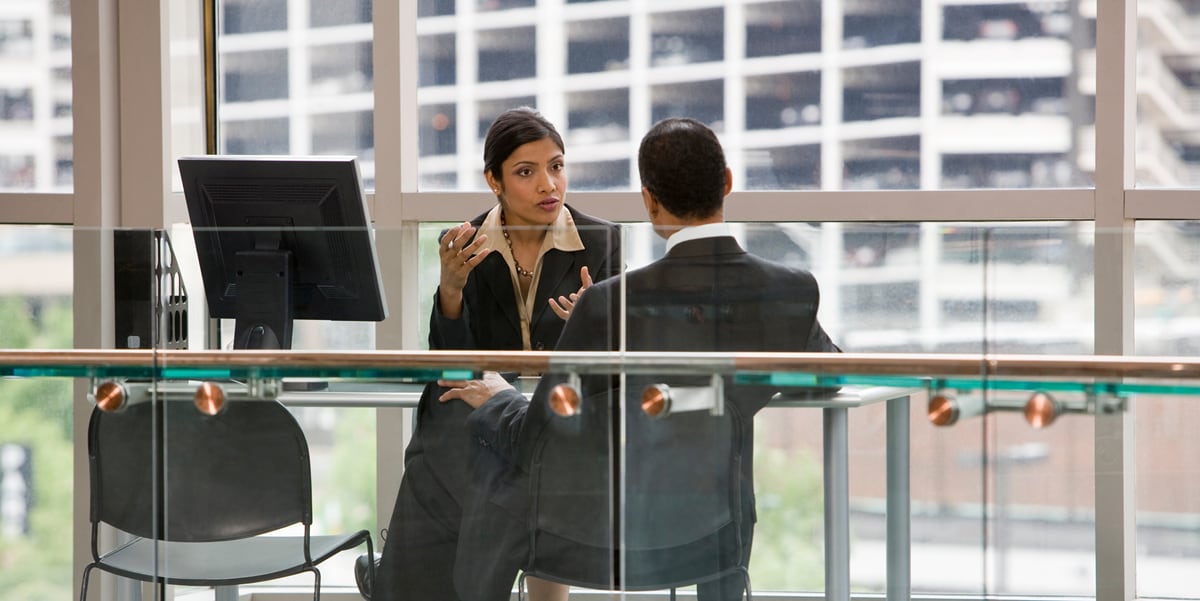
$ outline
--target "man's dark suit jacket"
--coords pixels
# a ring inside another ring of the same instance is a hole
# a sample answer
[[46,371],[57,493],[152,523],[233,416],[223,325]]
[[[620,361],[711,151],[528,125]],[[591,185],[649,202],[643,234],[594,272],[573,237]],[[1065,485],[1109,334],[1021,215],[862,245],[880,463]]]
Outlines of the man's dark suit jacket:
[[[463,291],[463,314],[457,319],[448,319],[441,312],[435,293],[430,323],[429,346],[435,350],[522,350],[522,340],[519,317],[509,268],[500,253],[491,253],[471,272]],[[543,258],[530,329],[531,346],[535,350],[553,347],[566,322],[548,307],[547,299],[572,294],[581,286],[580,269],[586,265],[595,282],[616,274],[622,266],[619,225],[586,215],[566,205],[585,248],[571,253],[550,249]],[[463,403],[440,403],[437,399],[444,390],[431,382],[424,390],[418,406],[416,431],[406,451],[406,461],[422,455],[432,474],[461,504],[468,482],[468,458],[470,447],[464,424],[471,408]],[[473,219],[470,224],[478,228],[487,216],[486,212]]]
[[[820,290],[812,274],[759,258],[744,251],[733,237],[712,237],[680,242],[662,259],[625,275],[626,346],[628,351],[838,351],[817,320]],[[547,405],[548,391],[563,378],[549,375],[542,380],[530,403],[513,389],[493,397],[468,417],[469,430],[481,449],[476,458],[476,494],[466,510],[456,566],[456,583],[461,597],[467,601],[507,598],[514,576],[526,559],[530,505],[530,469],[553,417]],[[556,347],[561,350],[617,350],[622,282],[616,278],[592,286],[577,304]],[[749,512],[744,528],[753,528],[753,415],[766,405],[771,395],[760,389],[731,387],[726,389],[726,405],[739,429],[742,502]],[[594,378],[584,378],[584,397],[603,384]],[[578,519],[604,522],[606,515],[582,515]],[[562,455],[545,450],[546,458]]]

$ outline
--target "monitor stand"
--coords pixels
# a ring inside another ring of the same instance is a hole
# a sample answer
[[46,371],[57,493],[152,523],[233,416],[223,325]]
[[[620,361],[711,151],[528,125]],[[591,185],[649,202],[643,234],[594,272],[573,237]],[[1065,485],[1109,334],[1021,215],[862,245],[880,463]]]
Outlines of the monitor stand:
[[292,252],[284,250],[249,250],[240,252],[236,255],[237,286],[234,349],[291,349],[293,320],[291,279],[294,273]]

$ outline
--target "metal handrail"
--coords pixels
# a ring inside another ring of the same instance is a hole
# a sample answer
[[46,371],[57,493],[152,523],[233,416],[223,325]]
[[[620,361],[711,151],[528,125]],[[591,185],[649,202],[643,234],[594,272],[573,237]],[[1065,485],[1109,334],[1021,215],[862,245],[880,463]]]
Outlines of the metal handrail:
[[941,377],[1115,379],[1136,378],[1184,380],[1200,379],[1200,357],[1148,357],[1081,355],[842,353],[694,352],[456,351],[277,351],[240,350],[224,351],[89,349],[48,350],[0,349],[0,370],[64,369],[97,370],[108,368],[142,369],[162,378],[188,377],[187,370],[259,370],[299,374],[309,370],[346,370],[368,380],[372,371],[385,373],[403,370],[534,372],[567,371],[582,373],[704,373],[789,372],[822,375],[898,375],[936,378]]

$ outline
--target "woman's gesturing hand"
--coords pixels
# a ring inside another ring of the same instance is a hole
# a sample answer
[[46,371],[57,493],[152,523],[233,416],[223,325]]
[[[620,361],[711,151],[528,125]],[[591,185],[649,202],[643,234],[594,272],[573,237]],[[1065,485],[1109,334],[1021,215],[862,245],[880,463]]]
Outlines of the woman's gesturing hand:
[[561,318],[565,320],[569,317],[576,303],[585,290],[590,287],[593,283],[586,265],[580,269],[581,286],[577,291],[572,293],[568,296],[560,296],[556,299],[552,297],[548,301],[551,309]]
[[480,249],[487,240],[486,234],[473,237],[477,229],[467,222],[449,228],[439,241],[440,274],[439,291],[439,302],[443,314],[450,318],[456,318],[461,314],[462,292],[471,271],[490,253],[491,249]]

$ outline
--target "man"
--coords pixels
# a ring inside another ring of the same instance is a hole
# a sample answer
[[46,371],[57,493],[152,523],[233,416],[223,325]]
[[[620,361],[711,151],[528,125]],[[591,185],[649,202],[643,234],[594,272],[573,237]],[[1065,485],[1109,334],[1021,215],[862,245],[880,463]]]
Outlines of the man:
[[[723,203],[733,183],[718,139],[708,127],[693,119],[675,118],[659,122],[643,137],[638,156],[644,204],[656,233],[667,239],[666,256],[645,267],[594,285],[579,299],[556,347],[560,350],[701,351],[838,351],[818,322],[819,287],[810,273],[755,257],[741,248],[723,219]],[[541,478],[538,497],[538,524],[552,505],[561,509],[559,517],[583,529],[600,530],[618,513],[614,508],[572,512],[569,499],[586,497],[580,490],[611,491],[618,481],[630,516],[637,511],[632,500],[640,485],[621,478],[621,470],[594,469],[596,460],[614,462],[607,450],[624,443],[613,431],[592,439],[588,451],[576,446],[555,446],[560,439],[586,439],[585,432],[605,429],[611,413],[573,427],[555,419],[548,407],[550,392],[562,377],[545,376],[530,402],[495,374],[478,381],[443,382],[450,388],[441,401],[464,400],[475,409],[468,418],[468,428],[479,445],[475,473],[478,494],[466,512],[458,552],[456,583],[460,596],[468,601],[506,599],[517,570],[526,566],[530,545],[531,474]],[[746,508],[724,539],[736,539],[742,556],[734,561],[747,566],[754,519],[752,474],[753,416],[771,397],[760,388],[726,385],[724,397],[734,433],[729,454],[738,461],[740,506]],[[743,587],[739,574],[698,586],[700,600],[740,599]],[[583,396],[612,387],[613,379],[592,377],[584,379]],[[553,478],[543,477],[547,464],[561,463]],[[640,568],[632,558],[622,569],[627,575]],[[621,537],[614,535],[611,546],[621,545]]]

